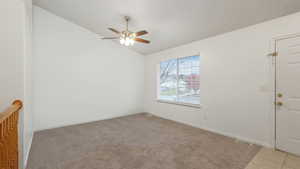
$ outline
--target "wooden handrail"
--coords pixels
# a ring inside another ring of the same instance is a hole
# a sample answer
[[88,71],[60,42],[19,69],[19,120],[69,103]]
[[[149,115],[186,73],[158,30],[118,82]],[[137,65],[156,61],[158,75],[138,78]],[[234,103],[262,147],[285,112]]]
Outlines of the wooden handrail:
[[19,111],[22,107],[23,106],[22,101],[18,100],[15,100],[10,107],[7,108],[4,112],[0,113],[0,123],[6,119],[10,116],[15,112]]
[[21,100],[15,100],[9,108],[7,108],[4,112],[0,113],[0,169],[18,169],[18,128],[19,112],[23,105]]

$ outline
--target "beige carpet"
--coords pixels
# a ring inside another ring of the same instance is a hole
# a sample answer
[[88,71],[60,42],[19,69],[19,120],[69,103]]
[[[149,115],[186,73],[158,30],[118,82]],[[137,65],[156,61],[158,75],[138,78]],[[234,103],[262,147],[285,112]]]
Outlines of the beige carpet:
[[250,145],[245,143],[237,142],[230,138],[178,123],[153,116],[151,117],[146,114],[139,114],[129,116],[84,124],[42,131],[35,133],[33,143],[28,162],[28,169],[243,169],[259,150],[260,146]]

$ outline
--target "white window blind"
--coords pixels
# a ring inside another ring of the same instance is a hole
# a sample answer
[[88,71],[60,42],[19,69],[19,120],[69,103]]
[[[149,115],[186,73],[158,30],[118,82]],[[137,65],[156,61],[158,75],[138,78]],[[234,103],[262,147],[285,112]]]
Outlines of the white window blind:
[[166,101],[176,102],[181,103],[196,104],[200,104],[200,56],[190,56],[176,59],[171,59],[160,63],[159,80],[159,100]]

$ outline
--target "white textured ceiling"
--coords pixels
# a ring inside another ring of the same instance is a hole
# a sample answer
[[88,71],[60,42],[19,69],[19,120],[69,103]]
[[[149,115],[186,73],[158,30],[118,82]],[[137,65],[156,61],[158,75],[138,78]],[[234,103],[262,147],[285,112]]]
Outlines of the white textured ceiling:
[[150,33],[143,38],[151,40],[151,44],[141,44],[137,43],[131,48],[136,51],[143,54],[148,54],[152,53],[191,42],[244,27],[285,15],[300,11],[300,0],[34,0],[34,4],[75,23],[103,36],[111,36],[115,34],[107,30],[107,27],[112,27],[120,30],[124,29],[124,24],[123,16],[128,14],[132,19],[128,27],[133,31],[136,31],[145,29]]

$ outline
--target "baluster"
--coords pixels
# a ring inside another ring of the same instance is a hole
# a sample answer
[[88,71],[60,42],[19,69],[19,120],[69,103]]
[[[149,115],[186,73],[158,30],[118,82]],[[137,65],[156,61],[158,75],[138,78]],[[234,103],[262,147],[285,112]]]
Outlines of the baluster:
[[15,101],[12,106],[8,108],[5,112],[1,113],[0,114],[0,169],[18,169],[18,126],[19,110],[20,110],[22,106],[22,102],[20,101]]

